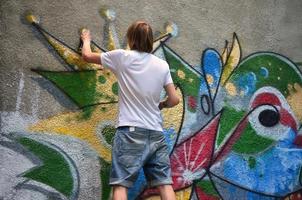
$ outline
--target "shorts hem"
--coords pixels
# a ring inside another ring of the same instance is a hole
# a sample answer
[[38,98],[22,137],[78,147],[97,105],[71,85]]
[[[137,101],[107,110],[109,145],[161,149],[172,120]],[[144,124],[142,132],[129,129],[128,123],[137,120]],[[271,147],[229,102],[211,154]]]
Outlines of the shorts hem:
[[124,180],[110,180],[109,185],[112,186],[117,186],[115,185],[123,186],[127,188],[128,188],[132,187],[134,183],[130,181]]
[[168,180],[163,180],[149,181],[148,184],[149,187],[155,187],[163,185],[172,185],[173,183],[174,182],[170,179],[166,179]]

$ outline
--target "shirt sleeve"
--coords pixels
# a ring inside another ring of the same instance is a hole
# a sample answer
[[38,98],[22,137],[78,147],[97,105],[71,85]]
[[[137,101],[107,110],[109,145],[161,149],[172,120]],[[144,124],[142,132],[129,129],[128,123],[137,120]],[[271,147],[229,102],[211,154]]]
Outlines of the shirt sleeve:
[[173,81],[171,75],[170,70],[168,69],[165,76],[164,82],[164,86],[169,85],[167,84],[173,83]]
[[123,50],[122,50],[118,49],[120,50],[115,50],[107,52],[101,53],[100,57],[102,66],[105,66],[103,67],[108,68],[114,72],[116,72],[119,66],[121,56],[123,52]]

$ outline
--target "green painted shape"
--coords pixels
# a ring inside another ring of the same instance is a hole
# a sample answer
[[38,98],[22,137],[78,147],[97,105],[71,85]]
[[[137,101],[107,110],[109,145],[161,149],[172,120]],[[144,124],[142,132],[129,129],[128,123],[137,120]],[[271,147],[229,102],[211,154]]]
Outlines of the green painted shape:
[[196,183],[196,187],[200,188],[203,192],[209,195],[210,195],[214,196],[219,197],[219,196],[214,187],[212,183],[210,182],[212,181],[206,180],[202,180]]
[[110,125],[106,125],[102,130],[102,135],[104,136],[105,140],[108,144],[112,144],[114,136],[116,132],[116,128],[114,126]]
[[74,72],[58,72],[42,71],[38,71],[38,73],[55,84],[55,85],[68,95],[77,105],[81,107],[87,105],[97,103],[97,100],[95,99],[96,95],[96,71]]
[[118,95],[118,83],[116,82],[112,84],[112,92],[116,95]]
[[251,170],[252,169],[256,167],[256,159],[255,158],[250,156],[248,159],[248,164]]
[[[258,53],[243,61],[235,70],[231,76],[229,82],[235,83],[242,76],[248,73],[252,72],[256,74],[257,81],[256,84],[256,90],[262,87],[266,86],[270,86],[276,88],[286,97],[287,97],[289,93],[288,88],[288,84],[293,85],[295,83],[299,83],[302,87],[302,78],[301,74],[296,66],[287,59],[276,54],[272,53]],[[268,77],[263,77],[265,76],[260,75],[260,71],[261,67],[265,67],[269,73]]]
[[106,78],[103,76],[99,76],[98,79],[98,81],[102,84],[106,83]]
[[238,153],[247,154],[255,154],[260,152],[266,149],[273,144],[274,140],[258,135],[257,134],[256,132],[249,123],[248,123],[244,130],[234,145],[233,144],[232,150]]
[[218,137],[216,141],[217,146],[221,145],[221,144],[225,138],[238,124],[240,120],[241,120],[245,113],[244,111],[237,111],[233,108],[232,107],[227,105],[227,106],[224,107],[220,120],[219,128]]
[[102,183],[102,195],[101,200],[109,200],[110,195],[111,191],[111,186],[110,188],[109,183],[110,173],[111,165],[101,158],[99,158],[99,162],[101,166],[100,174],[100,178]]
[[32,169],[24,174],[23,177],[29,178],[31,179],[45,184],[56,189],[56,190],[69,197],[71,196],[73,187],[73,180],[69,165],[61,154],[57,151],[34,140],[27,138],[17,138],[18,142],[19,142],[36,156],[43,162],[43,165]]
[[[189,96],[198,97],[200,85],[201,77],[198,73],[191,69],[188,65],[184,63],[180,57],[168,49],[167,47],[163,46],[163,49],[166,60],[168,62],[170,69],[171,74],[174,84],[181,88],[181,92],[182,91],[184,96]],[[177,74],[179,70],[183,71],[185,75],[185,79],[180,78]]]
[[106,97],[101,97],[97,94],[96,89],[97,78],[96,71],[92,70],[90,71],[65,72],[38,71],[36,72],[38,73],[53,83],[72,99],[71,100],[75,102],[79,107],[83,107],[89,105],[95,104],[99,102]]

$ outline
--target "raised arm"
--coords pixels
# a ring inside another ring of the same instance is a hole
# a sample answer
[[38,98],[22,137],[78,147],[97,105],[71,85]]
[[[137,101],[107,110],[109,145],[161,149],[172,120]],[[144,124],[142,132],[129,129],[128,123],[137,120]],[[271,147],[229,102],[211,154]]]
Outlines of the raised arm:
[[161,102],[160,101],[159,108],[160,110],[164,108],[171,108],[175,106],[179,103],[179,99],[176,93],[176,91],[173,83],[171,83],[169,84],[164,87],[167,94],[167,99]]
[[85,61],[90,63],[101,64],[101,62],[100,53],[96,53],[91,51],[90,42],[91,42],[91,38],[90,31],[86,29],[83,29],[81,34],[81,38],[83,42],[82,53],[82,57]]

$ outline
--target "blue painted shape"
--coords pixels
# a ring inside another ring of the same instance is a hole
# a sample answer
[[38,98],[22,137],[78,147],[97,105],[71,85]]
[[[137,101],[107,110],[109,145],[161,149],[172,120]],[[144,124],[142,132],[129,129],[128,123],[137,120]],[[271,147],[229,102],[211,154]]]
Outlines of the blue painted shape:
[[267,68],[265,67],[261,67],[260,70],[260,75],[264,77],[265,78],[267,78],[269,76],[269,72]]
[[256,73],[250,72],[245,74],[244,74],[241,76],[239,78],[235,83],[236,85],[239,89],[239,93],[245,95],[250,96],[255,92],[256,88],[257,78],[255,74]]
[[169,149],[169,153],[171,153],[173,149],[174,145],[176,141],[177,135],[177,133],[176,133],[174,128],[167,128],[169,129],[164,129],[163,131],[164,137],[165,135],[166,142],[168,145]]
[[219,54],[216,50],[212,49],[208,49],[204,51],[202,59],[202,66],[205,77],[205,79],[210,89],[210,93],[212,98],[213,99],[217,91],[217,87],[219,86],[220,76],[221,78],[222,66],[222,62]]
[[255,166],[250,167],[247,156],[231,152],[219,165],[213,166],[213,172],[219,176],[223,177],[232,182],[240,185],[251,190],[268,194],[279,196],[283,196],[294,191],[296,191],[302,188],[299,178],[302,165],[302,149],[293,144],[296,134],[292,129],[288,130],[286,138],[279,141],[272,147],[264,152],[254,157],[256,161]]

